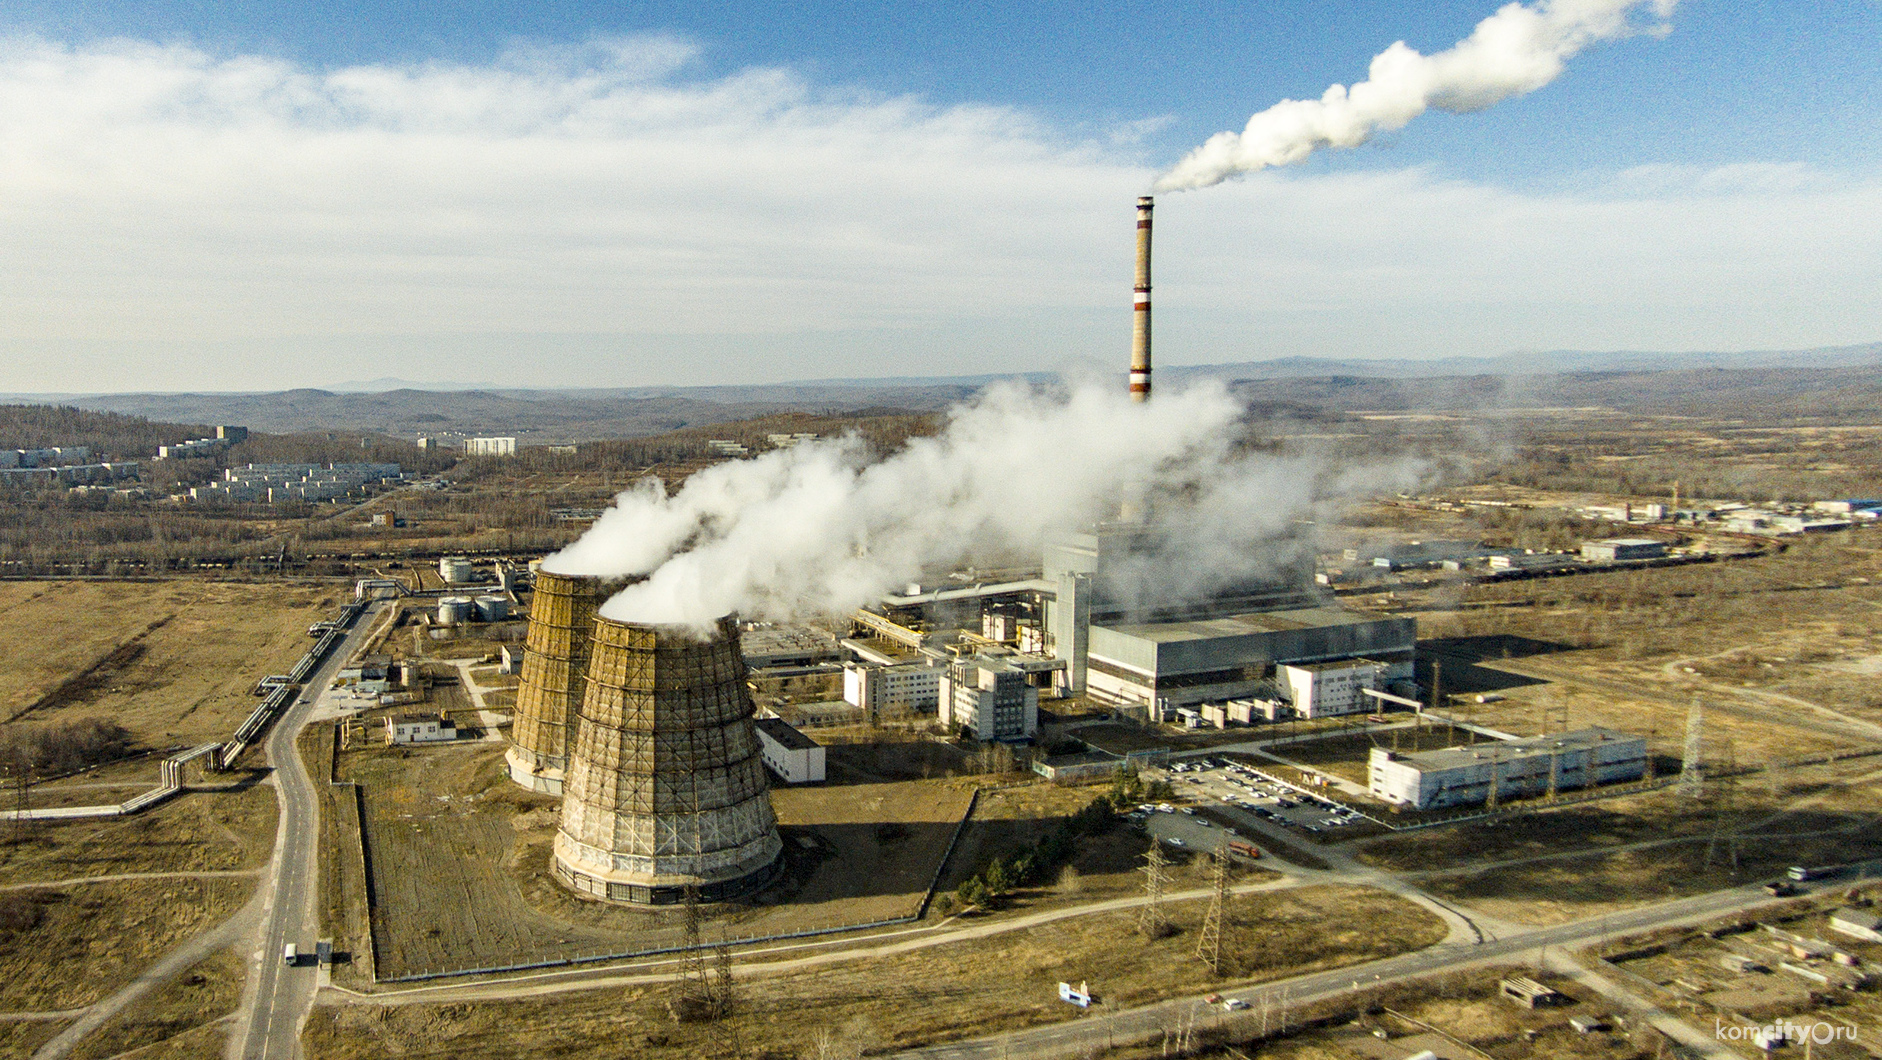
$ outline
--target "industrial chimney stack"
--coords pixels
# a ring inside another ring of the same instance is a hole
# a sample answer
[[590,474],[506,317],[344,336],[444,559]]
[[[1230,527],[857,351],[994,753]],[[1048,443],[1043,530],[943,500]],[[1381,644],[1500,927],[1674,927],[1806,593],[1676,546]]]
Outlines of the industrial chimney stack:
[[1151,249],[1153,198],[1145,195],[1137,200],[1137,249],[1134,300],[1132,356],[1129,382],[1131,398],[1134,402],[1148,401],[1151,391]]

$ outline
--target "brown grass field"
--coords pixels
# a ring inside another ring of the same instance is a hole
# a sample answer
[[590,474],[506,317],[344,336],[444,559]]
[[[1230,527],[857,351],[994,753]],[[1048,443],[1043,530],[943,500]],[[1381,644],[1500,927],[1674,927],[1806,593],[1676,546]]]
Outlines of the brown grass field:
[[[557,800],[520,791],[502,774],[501,744],[405,750],[367,747],[341,752],[341,775],[365,785],[368,841],[379,908],[376,916],[382,976],[647,949],[675,943],[680,934],[679,912],[626,909],[574,897],[554,881],[550,868]],[[972,791],[967,781],[935,780],[777,789],[772,793],[790,869],[786,882],[746,903],[729,903],[712,909],[707,934],[750,937],[913,915]]]
[[[743,982],[735,1025],[743,1046],[790,1058],[815,1058],[819,1036],[826,1033],[838,1048],[874,1052],[1074,1018],[1074,1011],[1057,1000],[1055,985],[1061,979],[1086,980],[1108,1005],[1128,1006],[1202,989],[1217,981],[1193,955],[1195,929],[1206,902],[1172,903],[1178,933],[1151,943],[1136,933],[1134,912],[1100,913],[965,943]],[[655,1058],[725,1055],[706,1026],[674,1023],[665,1011],[668,990],[657,985],[476,1005],[329,1006],[316,1009],[303,1040],[311,1058],[476,1056],[490,1058],[619,1055]],[[1235,979],[1267,979],[1358,962],[1429,945],[1444,935],[1442,923],[1408,903],[1372,890],[1320,887],[1234,898],[1224,939]]]
[[260,677],[287,670],[310,644],[305,627],[338,607],[344,592],[333,586],[314,583],[244,583],[178,579],[158,582],[0,582],[0,639],[16,647],[7,666],[0,669],[0,720],[48,723],[98,715],[122,724],[147,746],[193,744],[225,736],[256,703],[249,691]]
[[229,917],[246,901],[254,886],[253,879],[241,878],[173,878],[73,885],[7,893],[6,901],[35,924],[28,930],[12,932],[0,946],[0,1011],[58,1011],[94,1003],[178,943]]
[[219,1055],[227,1032],[222,1017],[235,1011],[239,1003],[244,975],[244,963],[232,952],[222,950],[144,996],[116,1018],[85,1039],[71,1054],[75,1060],[100,1060],[125,1054],[143,1060],[150,1058],[198,1058]]

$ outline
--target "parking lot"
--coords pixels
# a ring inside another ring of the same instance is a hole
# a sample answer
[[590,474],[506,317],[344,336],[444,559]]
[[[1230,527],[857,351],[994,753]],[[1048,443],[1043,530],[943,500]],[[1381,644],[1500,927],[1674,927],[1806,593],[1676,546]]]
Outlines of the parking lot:
[[[1181,799],[1213,805],[1232,820],[1245,821],[1250,827],[1233,830],[1244,835],[1255,834],[1257,822],[1314,835],[1335,834],[1361,817],[1330,800],[1267,780],[1248,767],[1218,759],[1206,758],[1172,764],[1168,777]],[[1142,822],[1148,833],[1177,847],[1211,850],[1224,841],[1224,830],[1174,804],[1166,809],[1141,807],[1131,816]]]

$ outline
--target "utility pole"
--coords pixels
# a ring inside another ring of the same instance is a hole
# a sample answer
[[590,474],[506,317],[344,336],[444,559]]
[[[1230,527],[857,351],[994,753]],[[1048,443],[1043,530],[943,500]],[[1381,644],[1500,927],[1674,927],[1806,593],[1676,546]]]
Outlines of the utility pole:
[[1221,946],[1222,926],[1228,893],[1230,859],[1225,841],[1213,853],[1214,873],[1211,903],[1202,925],[1198,940],[1197,956],[1207,964],[1213,973],[1219,975],[1221,971]]
[[1142,871],[1145,875],[1145,901],[1140,914],[1139,926],[1142,934],[1149,939],[1159,938],[1169,933],[1169,926],[1163,914],[1161,903],[1165,880],[1165,861],[1159,840],[1154,839],[1146,856],[1146,863]]

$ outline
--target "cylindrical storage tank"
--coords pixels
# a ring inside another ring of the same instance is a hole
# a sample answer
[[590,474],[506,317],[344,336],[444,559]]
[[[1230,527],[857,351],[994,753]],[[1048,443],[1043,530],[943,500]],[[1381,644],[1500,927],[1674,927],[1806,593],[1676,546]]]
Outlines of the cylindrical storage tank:
[[439,565],[440,576],[447,584],[462,584],[474,581],[474,565],[465,557],[448,557],[440,560]]
[[601,603],[625,584],[620,581],[538,571],[530,604],[523,662],[507,760],[512,780],[531,791],[561,795],[569,747],[573,744],[585,683],[596,613]]
[[693,629],[598,619],[577,735],[567,771],[560,828],[553,844],[557,879],[581,894],[635,906],[680,903],[690,887],[705,901],[726,900],[770,884],[781,867],[782,845],[769,797],[735,620],[727,617],[702,639]]
[[508,619],[510,606],[508,598],[502,595],[489,594],[478,596],[475,600],[475,608],[478,621],[485,622],[496,622]]
[[440,598],[438,609],[438,621],[440,625],[452,626],[470,622],[475,612],[473,601],[469,598],[460,596]]

